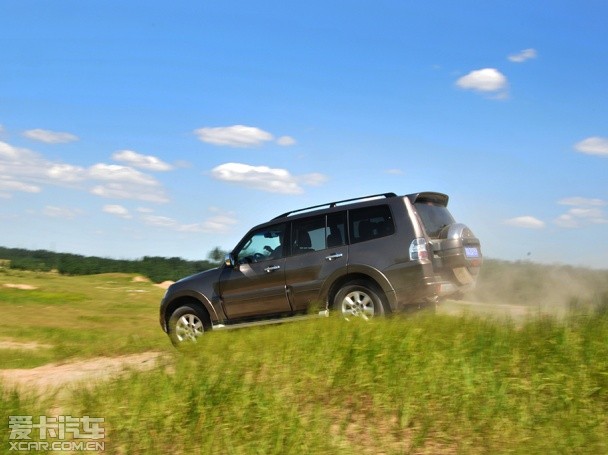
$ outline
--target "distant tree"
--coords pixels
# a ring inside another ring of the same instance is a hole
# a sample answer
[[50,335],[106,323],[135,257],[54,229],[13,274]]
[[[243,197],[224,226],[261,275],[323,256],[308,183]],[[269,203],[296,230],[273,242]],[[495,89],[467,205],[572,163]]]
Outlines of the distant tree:
[[211,250],[208,254],[207,257],[209,261],[218,264],[223,262],[225,257],[227,253],[227,251],[221,249],[221,248],[217,246]]
[[0,267],[8,267],[15,269],[38,271],[46,271],[57,270],[60,274],[71,275],[82,275],[117,272],[122,273],[135,273],[145,275],[153,281],[158,282],[169,280],[176,280],[217,266],[217,264],[206,260],[188,261],[177,257],[167,258],[146,256],[142,259],[136,260],[121,260],[98,257],[88,257],[67,253],[59,253],[43,250],[29,250],[13,248],[0,247]]

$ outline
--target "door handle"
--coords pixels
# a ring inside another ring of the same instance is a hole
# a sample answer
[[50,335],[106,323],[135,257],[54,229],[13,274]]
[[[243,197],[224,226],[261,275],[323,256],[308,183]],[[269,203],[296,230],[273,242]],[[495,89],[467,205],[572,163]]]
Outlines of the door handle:
[[326,260],[331,261],[335,259],[337,259],[343,257],[343,254],[341,253],[335,253],[325,257]]
[[268,273],[272,272],[273,271],[277,270],[281,268],[279,265],[273,265],[275,266],[270,266],[265,268],[264,271]]

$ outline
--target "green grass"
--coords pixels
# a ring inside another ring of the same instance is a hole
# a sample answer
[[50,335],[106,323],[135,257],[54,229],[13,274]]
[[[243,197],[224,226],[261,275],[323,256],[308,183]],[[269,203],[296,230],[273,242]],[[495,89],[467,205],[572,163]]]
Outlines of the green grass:
[[139,374],[105,384],[93,391],[80,389],[71,404],[79,413],[105,416],[111,438],[110,453],[371,453],[604,453],[608,452],[608,318],[583,317],[561,324],[549,318],[530,322],[519,328],[476,318],[424,315],[355,325],[334,318],[283,326],[210,334],[199,345],[175,355],[170,368]]
[[[134,275],[111,274],[77,277],[69,277],[48,273],[9,271],[0,271],[0,342],[4,339],[21,342],[37,342],[51,347],[33,352],[29,350],[0,349],[0,364],[5,368],[17,368],[32,367],[54,361],[61,361],[76,357],[88,357],[123,354],[152,350],[170,350],[158,323],[158,306],[164,291],[148,282],[133,282]],[[27,284],[37,289],[26,290],[2,286],[5,284]]]
[[[28,291],[13,290],[11,304],[0,301],[0,310],[12,320],[0,322],[1,333],[14,339],[52,344],[54,348],[36,352],[39,361],[52,360],[162,349],[168,354],[158,368],[107,381],[94,388],[82,386],[39,402],[28,395],[5,392],[0,409],[4,415],[49,413],[59,408],[62,415],[105,417],[107,454],[217,453],[222,454],[362,454],[444,453],[483,454],[608,453],[608,294],[598,294],[592,311],[587,301],[580,301],[576,311],[566,318],[540,317],[515,323],[502,318],[421,314],[362,323],[346,322],[334,317],[305,322],[206,334],[197,345],[174,351],[157,323],[158,302],[163,291],[146,283],[132,283],[132,276],[115,275],[76,278],[26,275],[0,276],[0,282],[38,284],[40,294],[75,296],[71,303],[28,301]],[[6,431],[0,433],[0,448],[8,447]]]

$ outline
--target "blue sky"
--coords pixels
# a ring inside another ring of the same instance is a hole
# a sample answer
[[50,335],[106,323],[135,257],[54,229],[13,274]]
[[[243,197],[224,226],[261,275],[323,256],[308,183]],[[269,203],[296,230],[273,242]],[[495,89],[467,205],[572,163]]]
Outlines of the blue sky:
[[608,3],[604,1],[460,1],[413,2],[397,1],[270,2],[218,1],[0,1],[0,245],[130,259],[147,255],[201,259],[216,245],[229,250],[250,227],[288,210],[335,200],[390,191],[401,194],[429,190],[449,193],[451,213],[477,233],[487,257],[608,268]]

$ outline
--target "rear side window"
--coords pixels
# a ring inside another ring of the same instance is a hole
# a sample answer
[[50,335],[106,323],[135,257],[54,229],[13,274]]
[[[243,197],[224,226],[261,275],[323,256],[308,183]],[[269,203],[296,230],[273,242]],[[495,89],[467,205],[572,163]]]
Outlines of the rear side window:
[[294,255],[304,254],[312,251],[320,251],[328,248],[332,248],[345,245],[346,233],[345,224],[346,212],[337,212],[326,216],[324,215],[292,222],[291,247],[291,254]]
[[432,203],[414,203],[415,206],[426,231],[430,238],[438,238],[442,229],[454,223],[454,219],[446,207],[441,205],[437,205]]
[[309,252],[322,250],[326,248],[326,233],[325,216],[322,216],[313,218],[295,221],[292,224],[292,236],[291,255],[297,255]]
[[342,246],[346,244],[347,235],[346,234],[346,211],[329,214],[327,216],[327,235],[326,240],[328,248],[332,248]]
[[351,210],[349,215],[350,243],[356,243],[386,236],[393,234],[395,230],[392,214],[388,205],[381,205]]

